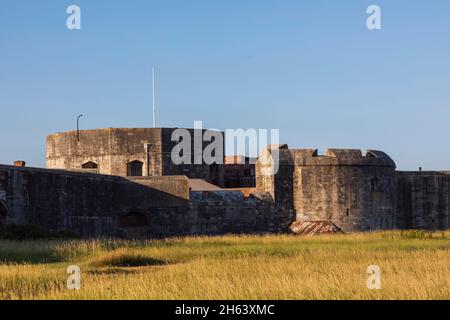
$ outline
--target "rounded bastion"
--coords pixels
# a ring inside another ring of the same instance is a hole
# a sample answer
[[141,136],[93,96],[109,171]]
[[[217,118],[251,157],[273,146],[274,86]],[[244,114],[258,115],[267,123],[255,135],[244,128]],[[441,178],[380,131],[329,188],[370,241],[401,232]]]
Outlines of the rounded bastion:
[[361,231],[387,229],[395,228],[395,213],[396,205],[395,194],[396,186],[395,163],[387,154],[381,151],[370,150],[364,153],[360,150],[346,149],[329,149],[322,156],[314,149],[291,150],[285,145],[269,146],[262,154],[257,164],[257,185],[259,189],[270,192],[278,205],[292,208],[296,211],[297,221],[331,221],[344,231]]

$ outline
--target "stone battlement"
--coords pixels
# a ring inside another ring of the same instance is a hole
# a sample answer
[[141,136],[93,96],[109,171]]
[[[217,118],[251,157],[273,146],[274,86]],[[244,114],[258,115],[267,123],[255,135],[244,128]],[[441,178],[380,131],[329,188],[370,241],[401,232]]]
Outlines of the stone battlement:
[[278,152],[280,163],[285,165],[304,166],[373,166],[396,167],[395,163],[385,152],[374,150],[369,150],[363,153],[360,149],[327,149],[324,155],[320,155],[317,149],[288,149],[287,145],[280,145],[278,146],[269,146],[263,154],[263,156],[274,156],[278,150]]

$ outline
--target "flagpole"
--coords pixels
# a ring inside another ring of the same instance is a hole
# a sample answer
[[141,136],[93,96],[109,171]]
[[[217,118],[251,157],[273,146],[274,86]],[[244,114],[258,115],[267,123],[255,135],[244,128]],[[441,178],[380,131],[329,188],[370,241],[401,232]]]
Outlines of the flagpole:
[[155,98],[155,69],[156,68],[152,67],[152,97],[153,115],[153,128],[156,128],[156,115]]

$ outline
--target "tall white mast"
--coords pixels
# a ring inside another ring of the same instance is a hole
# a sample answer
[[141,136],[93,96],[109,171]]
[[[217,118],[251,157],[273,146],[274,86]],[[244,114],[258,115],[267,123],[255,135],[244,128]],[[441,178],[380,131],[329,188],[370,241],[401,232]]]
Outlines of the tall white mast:
[[155,97],[155,69],[156,68],[152,67],[152,96],[153,114],[153,128],[156,128],[156,114]]

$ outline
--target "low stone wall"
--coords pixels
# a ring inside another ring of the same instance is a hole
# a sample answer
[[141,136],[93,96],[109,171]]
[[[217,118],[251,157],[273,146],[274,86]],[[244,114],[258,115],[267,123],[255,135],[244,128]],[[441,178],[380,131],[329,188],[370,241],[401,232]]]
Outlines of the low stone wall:
[[450,175],[444,172],[397,172],[397,226],[401,229],[422,229],[441,230],[450,228]]
[[3,219],[5,224],[35,224],[53,231],[70,230],[83,237],[144,237],[148,238],[200,234],[210,234],[268,232],[276,232],[284,230],[295,218],[291,211],[276,210],[270,196],[264,195],[245,197],[240,191],[189,192],[189,181],[185,176],[136,178],[130,179],[114,176],[91,174],[54,170],[0,166],[0,193],[7,208],[6,215]]
[[[30,224],[39,225],[53,231],[70,230],[82,236],[115,236],[121,223],[122,217],[135,214],[146,214],[159,207],[163,204],[168,207],[189,207],[189,201],[186,194],[188,189],[187,180],[183,177],[167,177],[169,181],[179,180],[176,185],[185,186],[186,192],[179,191],[169,192],[166,188],[167,181],[160,181],[156,178],[147,180],[144,184],[120,177],[92,174],[87,174],[64,171],[0,166],[0,190],[5,196],[5,202],[8,209],[4,224]],[[146,187],[145,183],[153,185]]]
[[[335,203],[355,202],[363,207],[357,206],[346,214],[344,208],[344,218],[354,222],[354,229],[348,227],[346,231],[364,231],[369,222],[376,228],[384,229],[394,227],[401,229],[450,229],[450,175],[442,172],[397,172],[394,176],[395,181],[390,183],[391,169],[373,167],[317,166],[297,168],[293,177],[295,183],[291,184],[280,178],[288,178],[293,166],[281,166],[279,176],[274,179],[274,189],[279,191],[277,198],[268,190],[262,192],[253,189],[245,194],[240,190],[190,191],[188,178],[181,176],[150,177],[132,178],[65,171],[6,166],[0,165],[0,224],[39,225],[51,231],[70,230],[82,237],[110,237],[147,238],[205,234],[285,232],[294,221],[341,221],[337,216],[302,216],[296,205],[300,198],[307,206],[320,205],[320,197],[339,196]],[[375,209],[384,207],[378,204],[395,203],[389,223],[384,223]],[[337,188],[328,187],[328,182],[338,184]],[[283,188],[290,188],[290,193],[282,194]],[[335,205],[328,210],[320,209],[327,212],[340,207]],[[351,190],[346,190],[345,183],[351,185]],[[373,182],[374,175],[380,179]],[[337,182],[332,177],[340,178]],[[298,192],[303,192],[301,199]]]

